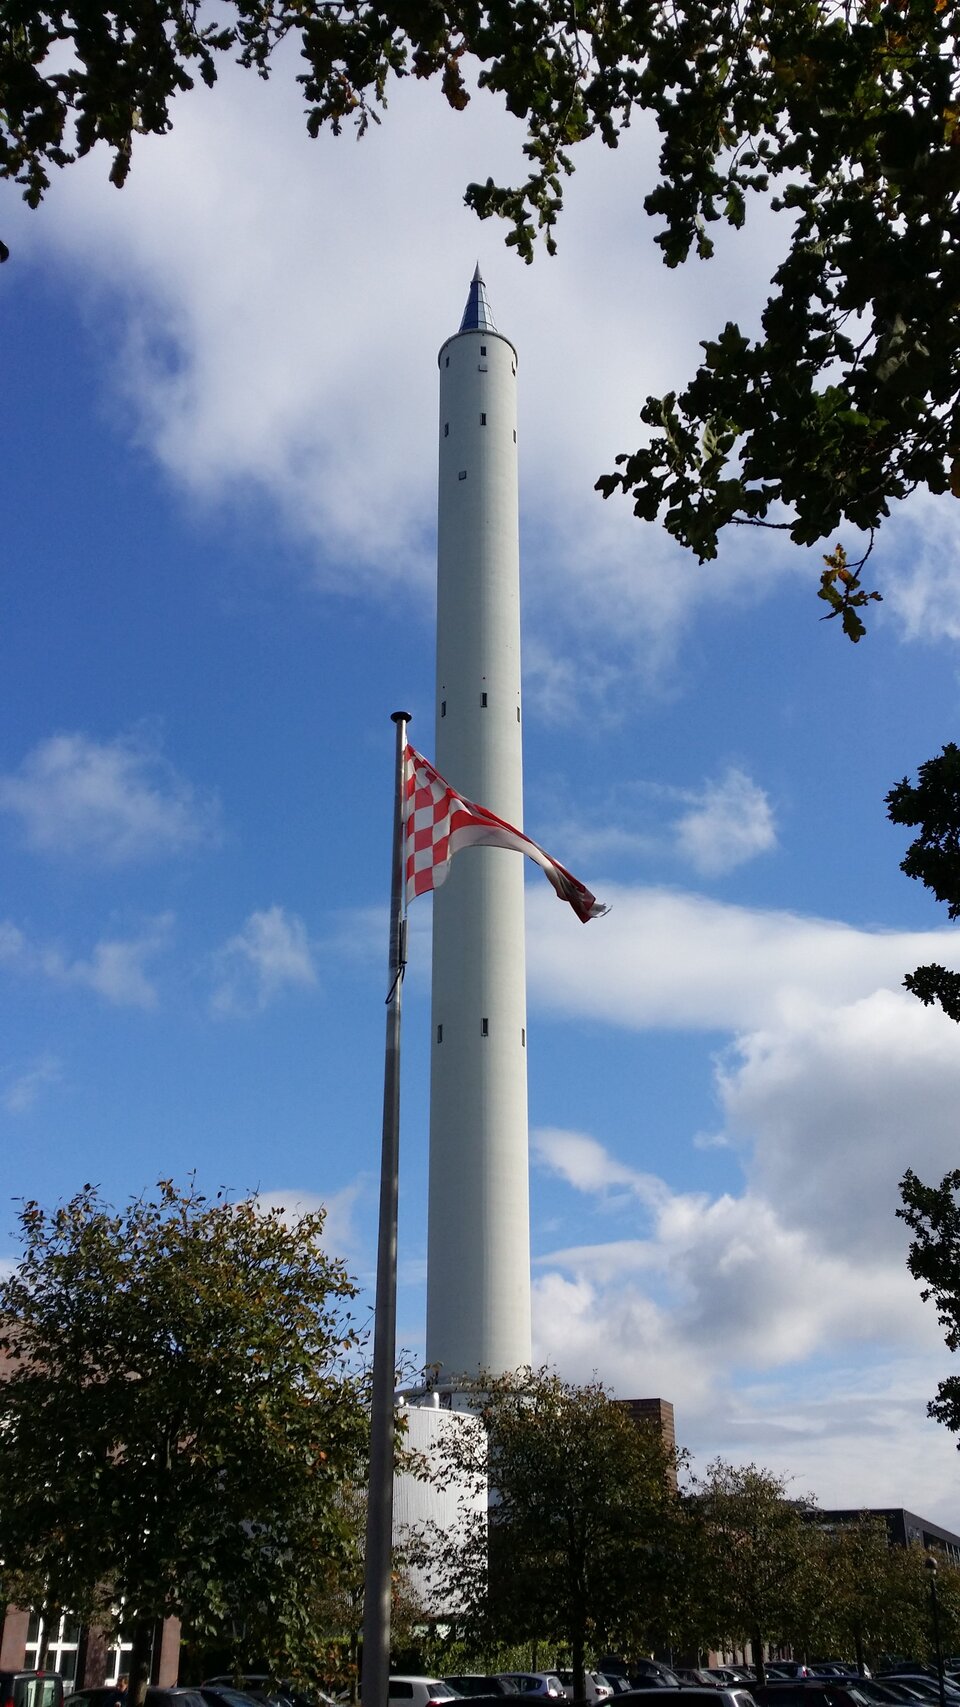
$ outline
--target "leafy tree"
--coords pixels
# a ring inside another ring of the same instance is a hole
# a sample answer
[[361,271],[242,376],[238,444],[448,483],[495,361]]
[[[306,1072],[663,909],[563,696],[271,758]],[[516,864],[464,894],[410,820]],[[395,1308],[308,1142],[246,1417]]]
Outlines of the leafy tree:
[[[895,823],[921,829],[907,851],[900,868],[907,875],[922,882],[941,901],[947,903],[949,919],[960,918],[960,749],[952,742],[944,747],[940,755],[919,766],[917,785],[905,778],[885,796],[889,818]],[[960,1022],[960,974],[936,964],[920,967],[903,982],[926,1006],[938,1002],[948,1017]]]
[[341,1265],[323,1252],[321,1210],[288,1227],[280,1210],[261,1212],[251,1201],[210,1200],[161,1180],[155,1193],[115,1211],[89,1185],[52,1213],[27,1202],[20,1213],[23,1253],[16,1271],[0,1285],[0,1356],[10,1359],[0,1384],[0,1556],[5,1562],[5,1589],[22,1604],[64,1609],[109,1628],[136,1628],[134,1679],[145,1687],[145,1633],[156,1618],[177,1614],[195,1639],[222,1638],[238,1670],[253,1654],[277,1673],[312,1671],[314,1587],[350,1547],[350,1528],[341,1494],[345,1481],[362,1473],[368,1425],[359,1383],[346,1362],[359,1341],[348,1306],[355,1292]]
[[754,1465],[736,1467],[717,1460],[692,1487],[702,1514],[710,1580],[714,1589],[713,1615],[717,1630],[730,1642],[750,1641],[760,1683],[765,1682],[763,1652],[765,1643],[790,1640],[803,1621],[816,1571],[816,1539],[805,1515],[811,1504],[788,1499],[784,1480]]
[[637,1425],[600,1384],[571,1385],[545,1370],[485,1379],[477,1401],[481,1428],[449,1431],[437,1478],[482,1495],[491,1486],[489,1510],[449,1534],[423,1534],[423,1558],[432,1562],[437,1603],[454,1612],[476,1646],[492,1641],[514,1643],[541,1640],[570,1650],[577,1697],[583,1698],[586,1648],[623,1647],[625,1651],[648,1644],[662,1617],[666,1560],[676,1507],[667,1451],[655,1430]]
[[[926,1300],[933,1298],[948,1349],[955,1352],[960,1346],[960,1179],[960,1170],[949,1171],[937,1186],[925,1186],[911,1169],[907,1171],[899,1184],[904,1206],[895,1212],[910,1228],[913,1235],[906,1263],[912,1275],[922,1283],[921,1297]],[[939,1384],[936,1397],[928,1405],[928,1413],[956,1433],[960,1432],[960,1376],[952,1375]]]
[[[473,82],[505,103],[526,126],[527,177],[520,184],[471,183],[465,199],[480,215],[504,218],[510,243],[529,261],[540,233],[550,252],[575,147],[593,136],[614,148],[637,112],[652,112],[661,135],[658,181],[643,201],[668,267],[713,254],[712,224],[742,227],[757,195],[784,216],[784,250],[757,338],[730,323],[704,345],[705,358],[687,386],[643,405],[648,442],[597,482],[605,496],[621,491],[703,560],[715,556],[719,530],[735,523],[785,529],[802,545],[830,538],[844,522],[870,536],[895,501],[919,487],[960,496],[960,43],[957,8],[939,0],[576,0],[341,0],[225,0],[212,18],[190,0],[103,0],[70,10],[59,0],[0,0],[0,174],[19,182],[29,204],[39,204],[51,173],[104,141],[113,153],[110,177],[121,186],[130,168],[135,134],[170,129],[172,97],[199,78],[212,85],[224,53],[266,77],[276,45],[292,36],[302,54],[301,84],[310,134],[378,121],[393,78],[436,79],[450,107],[466,107]],[[826,556],[819,594],[853,641],[864,633],[861,569],[838,547]]]

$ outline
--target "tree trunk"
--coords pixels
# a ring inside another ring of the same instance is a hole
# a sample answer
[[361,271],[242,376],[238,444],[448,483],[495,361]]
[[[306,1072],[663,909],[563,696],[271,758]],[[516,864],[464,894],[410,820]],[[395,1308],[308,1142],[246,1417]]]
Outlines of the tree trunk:
[[766,1685],[766,1673],[764,1657],[764,1647],[762,1634],[758,1628],[751,1635],[751,1644],[753,1661],[757,1674],[757,1682],[761,1685]]
[[855,1650],[858,1673],[862,1678],[866,1675],[865,1671],[864,1650],[863,1644],[862,1631],[858,1624],[855,1630]]
[[586,1697],[585,1668],[585,1651],[584,1630],[582,1622],[578,1620],[577,1625],[571,1633],[571,1648],[574,1700],[580,1702],[584,1701]]
[[150,1679],[150,1668],[153,1654],[154,1636],[154,1621],[150,1619],[138,1619],[134,1626],[129,1675],[129,1695],[130,1707],[144,1707],[145,1695]]

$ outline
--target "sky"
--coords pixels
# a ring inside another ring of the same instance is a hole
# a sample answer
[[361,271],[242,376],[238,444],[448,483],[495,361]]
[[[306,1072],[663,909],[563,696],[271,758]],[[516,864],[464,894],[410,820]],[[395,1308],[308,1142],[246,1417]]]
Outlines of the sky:
[[[395,708],[411,710],[413,743],[432,753],[438,348],[456,330],[478,257],[499,328],[518,347],[527,830],[612,907],[582,927],[531,865],[526,882],[535,1360],[623,1395],[668,1397],[696,1471],[717,1457],[764,1465],[827,1506],[903,1505],[960,1531],[960,1459],[925,1407],[952,1365],[932,1308],[908,1274],[897,1184],[907,1166],[931,1182],[959,1163],[960,1033],[902,990],[903,974],[925,960],[960,967],[960,940],[928,894],[898,871],[909,835],[886,822],[884,794],[957,734],[960,528],[950,500],[910,500],[884,528],[868,571],[885,594],[856,649],[820,614],[820,554],[742,529],[703,568],[593,483],[639,441],[643,399],[684,384],[706,339],[730,317],[753,329],[788,230],[758,207],[741,234],[719,233],[715,260],[665,271],[641,200],[654,179],[656,143],[641,123],[616,153],[587,147],[568,190],[557,255],[526,266],[461,204],[468,181],[521,171],[519,130],[485,95],[454,116],[430,85],[395,85],[383,124],[364,137],[307,139],[290,57],[266,84],[226,66],[216,89],[180,98],[169,136],[139,141],[124,191],[109,186],[104,154],[60,174],[36,213],[0,187],[3,437],[0,689],[0,1263],[16,1261],[21,1200],[52,1206],[90,1181],[117,1204],[164,1178],[328,1210],[326,1242],[356,1276],[367,1313],[375,1261]],[[423,1356],[430,899],[413,905],[404,1011],[399,1338],[413,1367]]]

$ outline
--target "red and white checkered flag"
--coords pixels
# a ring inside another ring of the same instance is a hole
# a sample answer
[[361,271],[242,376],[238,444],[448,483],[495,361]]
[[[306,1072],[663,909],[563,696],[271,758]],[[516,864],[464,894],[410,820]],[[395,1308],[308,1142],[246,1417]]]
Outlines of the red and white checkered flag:
[[477,844],[511,849],[531,857],[543,870],[560,898],[568,902],[583,923],[608,911],[582,883],[529,838],[485,808],[462,798],[421,754],[407,744],[404,753],[404,821],[406,896],[408,904],[418,894],[437,888],[446,880],[452,856],[463,847]]

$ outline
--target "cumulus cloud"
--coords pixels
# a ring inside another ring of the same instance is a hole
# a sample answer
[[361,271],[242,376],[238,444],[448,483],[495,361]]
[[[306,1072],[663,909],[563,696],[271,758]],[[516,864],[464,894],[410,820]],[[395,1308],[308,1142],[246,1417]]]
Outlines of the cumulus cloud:
[[675,826],[678,849],[695,870],[705,875],[719,875],[730,871],[759,854],[771,850],[776,844],[776,832],[772,809],[766,793],[739,768],[730,767],[720,780],[708,783],[678,819]]
[[669,275],[669,305],[655,331],[636,303],[663,300],[666,276],[650,220],[621,217],[655,173],[656,127],[641,117],[614,152],[592,143],[578,150],[556,259],[525,270],[505,247],[496,221],[482,226],[462,203],[470,179],[525,176],[522,126],[482,92],[463,114],[450,113],[437,90],[410,79],[392,89],[389,114],[362,140],[305,137],[295,52],[282,49],[268,84],[225,65],[217,89],[178,99],[170,136],[139,139],[123,198],[115,196],[97,154],[58,179],[38,216],[20,220],[17,243],[66,251],[92,289],[108,292],[117,356],[112,382],[125,396],[134,433],[178,484],[203,501],[265,499],[285,531],[315,547],[314,574],[325,587],[377,598],[392,579],[428,609],[435,505],[436,350],[456,328],[478,250],[500,327],[520,351],[520,441],[525,595],[540,636],[527,650],[526,704],[548,718],[568,717],[571,698],[600,709],[625,681],[660,680],[692,611],[711,601],[761,599],[794,564],[790,552],[764,537],[762,574],[751,574],[754,541],[740,541],[705,574],[657,528],[638,523],[627,499],[602,502],[593,485],[640,436],[639,414],[646,392],[670,390],[695,370],[702,340],[731,317],[747,328],[757,320],[789,223],[755,208],[745,235],[720,230],[713,263]]
[[955,1164],[960,1068],[955,1025],[902,990],[903,970],[928,959],[957,964],[956,932],[904,933],[871,931],[771,910],[726,906],[674,891],[604,888],[616,908],[617,932],[562,932],[549,896],[527,895],[532,1005],[629,1029],[713,1030],[728,1035],[712,1061],[718,1119],[708,1142],[725,1147],[740,1173],[725,1189],[692,1192],[604,1142],[602,1134],[549,1126],[531,1135],[535,1164],[577,1197],[580,1241],[549,1250],[541,1223],[534,1292],[536,1354],[582,1380],[600,1370],[622,1396],[660,1394],[676,1403],[680,1438],[696,1452],[767,1463],[830,1504],[901,1502],[952,1522],[946,1493],[956,1474],[953,1439],[926,1419],[926,1405],[950,1364],[935,1316],[906,1269],[908,1231],[896,1216],[899,1180],[908,1165],[932,1181]]
[[37,1057],[23,1069],[7,1075],[8,1081],[0,1091],[0,1105],[8,1114],[15,1115],[25,1114],[33,1108],[45,1089],[59,1082],[62,1077],[62,1063],[53,1053],[45,1052]]
[[551,893],[535,883],[527,886],[528,980],[531,999],[553,1011],[586,1016],[629,1029],[739,1030],[761,1027],[774,1018],[795,1022],[811,1009],[854,1001],[881,988],[898,993],[906,971],[928,960],[960,968],[960,933],[949,930],[918,932],[864,930],[833,920],[807,917],[786,911],[729,905],[705,897],[661,887],[635,888],[607,883],[592,872],[591,883],[613,910],[610,919],[571,933]]
[[216,837],[217,809],[214,800],[200,796],[166,761],[153,744],[134,734],[103,742],[80,732],[56,734],[41,741],[26,755],[17,771],[0,776],[0,810],[18,819],[28,846],[46,854],[78,856],[111,866],[176,854]]
[[[618,780],[616,790],[585,808],[581,801],[579,816],[555,820],[544,833],[551,846],[562,848],[566,857],[595,864],[604,860],[636,864],[649,858],[680,860],[704,876],[723,875],[777,845],[774,812],[765,790],[737,766],[730,766],[717,778],[707,779],[699,789],[687,789],[646,782]],[[541,784],[540,795],[547,799],[549,790]]]
[[265,1010],[286,988],[310,988],[318,982],[306,925],[297,915],[276,904],[264,910],[252,912],[239,932],[224,944],[214,956],[215,987],[211,1000],[211,1011],[219,1016]]
[[167,945],[173,916],[165,914],[157,916],[139,936],[131,939],[114,938],[98,940],[87,958],[73,958],[57,945],[34,943],[11,921],[0,921],[0,963],[23,975],[45,977],[58,984],[90,989],[114,1005],[151,1009],[157,1005],[158,994],[145,969],[145,964]]

